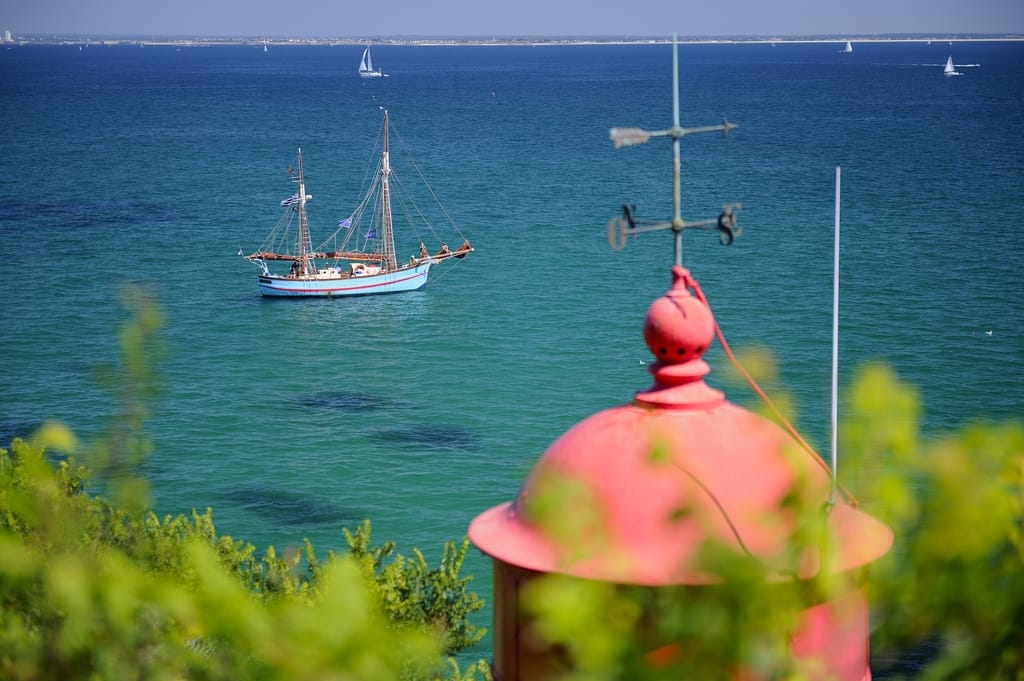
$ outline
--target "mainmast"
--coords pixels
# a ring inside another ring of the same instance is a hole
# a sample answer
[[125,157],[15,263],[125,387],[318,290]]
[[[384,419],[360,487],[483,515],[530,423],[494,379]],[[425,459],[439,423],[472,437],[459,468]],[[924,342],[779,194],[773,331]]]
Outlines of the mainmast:
[[299,265],[301,269],[300,274],[304,276],[310,274],[309,259],[309,254],[312,250],[311,237],[309,232],[305,205],[308,198],[305,191],[303,166],[301,149],[298,149],[298,210],[299,214],[298,229],[298,239],[297,248]]
[[384,126],[383,147],[381,167],[382,181],[381,187],[383,247],[383,265],[386,270],[392,270],[397,268],[397,264],[393,237],[391,207],[389,188],[390,165],[388,128],[389,124],[389,115],[387,110],[383,108],[384,114]]

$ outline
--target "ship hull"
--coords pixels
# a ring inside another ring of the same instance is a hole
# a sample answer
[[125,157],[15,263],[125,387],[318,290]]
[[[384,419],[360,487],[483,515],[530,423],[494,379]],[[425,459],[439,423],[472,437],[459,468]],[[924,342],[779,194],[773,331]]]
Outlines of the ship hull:
[[421,288],[427,283],[431,262],[427,261],[414,266],[384,273],[359,276],[343,276],[333,277],[318,275],[313,277],[299,278],[259,275],[258,285],[261,295],[268,297],[334,297],[385,294],[412,291]]

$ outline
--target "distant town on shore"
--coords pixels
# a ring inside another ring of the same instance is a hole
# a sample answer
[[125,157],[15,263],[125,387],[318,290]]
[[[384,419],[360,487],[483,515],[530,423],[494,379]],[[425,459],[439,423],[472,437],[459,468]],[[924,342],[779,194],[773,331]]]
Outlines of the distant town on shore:
[[[672,37],[630,36],[415,36],[301,37],[257,36],[253,37],[101,35],[48,34],[17,34],[7,29],[0,37],[0,42],[9,45],[51,44],[94,45],[182,46],[253,45],[281,46],[386,45],[446,46],[460,45],[497,46],[593,45],[598,44],[666,44],[672,42]],[[754,36],[679,36],[678,41],[683,44],[794,43],[869,42],[926,42],[1019,41],[1024,40],[1024,34],[895,34],[860,35],[852,35]]]

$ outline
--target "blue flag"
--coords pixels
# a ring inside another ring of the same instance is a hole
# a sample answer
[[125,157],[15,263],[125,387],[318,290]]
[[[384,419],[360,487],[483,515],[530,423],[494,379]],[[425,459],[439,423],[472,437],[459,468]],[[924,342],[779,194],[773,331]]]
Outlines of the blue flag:
[[352,219],[353,218],[349,217],[338,222],[338,228],[349,228],[352,223]]
[[299,198],[297,193],[281,201],[280,206],[284,207],[296,205],[299,203]]
[[371,240],[377,238],[376,228],[372,228],[364,235],[364,239]]

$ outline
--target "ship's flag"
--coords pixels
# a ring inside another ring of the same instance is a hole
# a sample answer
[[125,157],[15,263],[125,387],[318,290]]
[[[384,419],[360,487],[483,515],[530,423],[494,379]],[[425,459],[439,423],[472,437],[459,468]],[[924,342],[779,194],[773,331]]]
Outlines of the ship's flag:
[[338,222],[338,228],[349,228],[352,223],[352,219],[353,218],[349,217]]
[[295,205],[299,203],[299,198],[297,193],[281,201],[280,205],[283,207],[291,206]]
[[364,233],[364,239],[370,240],[378,238],[375,226],[369,230],[365,235]]

